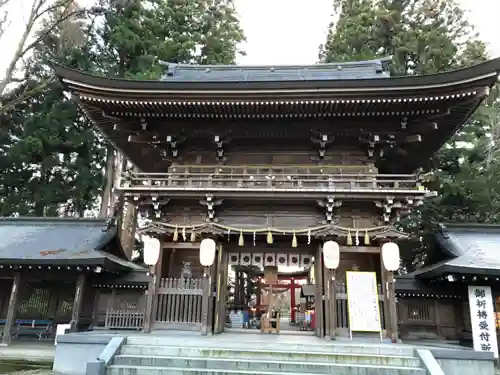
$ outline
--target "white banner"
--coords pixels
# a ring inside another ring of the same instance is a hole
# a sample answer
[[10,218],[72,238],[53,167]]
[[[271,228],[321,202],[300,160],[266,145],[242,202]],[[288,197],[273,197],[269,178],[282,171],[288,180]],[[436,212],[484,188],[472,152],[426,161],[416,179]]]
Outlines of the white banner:
[[498,358],[498,346],[497,342],[495,316],[493,305],[493,299],[490,286],[468,286],[468,294],[470,310],[470,315],[472,330],[474,351],[478,351],[493,352],[495,357]]
[[354,272],[346,271],[347,291],[348,305],[349,325],[350,331],[374,332],[381,331],[381,324],[376,277],[376,272]]

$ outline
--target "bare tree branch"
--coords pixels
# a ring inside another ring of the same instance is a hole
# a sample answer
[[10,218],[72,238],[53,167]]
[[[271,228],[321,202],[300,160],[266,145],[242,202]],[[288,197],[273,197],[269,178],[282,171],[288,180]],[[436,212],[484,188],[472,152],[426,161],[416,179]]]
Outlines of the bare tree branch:
[[0,0],[0,40],[9,24],[8,17],[9,13],[7,9],[8,3],[9,5],[10,0]]
[[[41,92],[56,80],[53,77],[42,80],[34,87],[29,87],[31,88],[26,87],[22,93],[15,100],[9,101],[5,104],[0,103],[0,115],[4,114],[13,109],[17,104],[22,102],[36,95]],[[1,95],[0,98],[1,101]]]
[[38,37],[23,50],[20,57],[24,56],[24,55],[35,47],[57,27],[64,22],[72,18],[73,17],[81,15],[85,13],[85,11],[83,10],[79,10],[70,13],[58,19],[57,22],[48,27],[41,32],[40,32]]
[[[23,57],[27,54],[60,25],[68,20],[72,17],[83,14],[85,11],[78,9],[72,13],[70,11],[74,5],[74,0],[58,0],[54,3],[50,0],[33,0],[33,2],[25,28],[18,43],[17,47],[13,56],[7,67],[6,71],[0,82],[0,95],[4,94],[7,87],[11,82],[19,62],[23,61]],[[36,30],[40,21],[45,21],[50,14],[57,14],[58,16],[49,25],[45,25],[44,29],[40,30]],[[28,40],[37,32],[36,39],[28,44]],[[0,2],[7,2],[11,0],[0,0]],[[0,106],[0,111],[3,109]]]

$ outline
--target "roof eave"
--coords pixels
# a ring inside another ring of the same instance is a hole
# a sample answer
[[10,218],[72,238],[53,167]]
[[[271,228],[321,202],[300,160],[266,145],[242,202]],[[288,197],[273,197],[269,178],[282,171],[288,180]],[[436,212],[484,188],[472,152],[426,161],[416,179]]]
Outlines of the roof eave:
[[423,272],[414,276],[418,279],[433,279],[439,277],[443,277],[449,275],[479,276],[485,276],[500,277],[500,269],[491,269],[468,267],[445,264],[439,267],[432,269],[428,271],[422,270]]
[[389,90],[408,91],[416,91],[445,88],[452,88],[482,82],[486,86],[491,86],[495,83],[500,71],[500,57],[481,64],[459,70],[431,75],[388,78],[336,80],[284,81],[246,82],[217,82],[199,81],[195,82],[143,81],[100,77],[67,68],[57,64],[53,64],[56,74],[65,85],[76,91],[80,89],[94,91],[109,95],[120,93],[133,93],[154,94],[167,93],[200,94],[209,92],[222,94],[241,93],[251,93],[270,94],[276,92],[298,91],[331,93],[336,91],[345,93],[354,92],[384,92]]

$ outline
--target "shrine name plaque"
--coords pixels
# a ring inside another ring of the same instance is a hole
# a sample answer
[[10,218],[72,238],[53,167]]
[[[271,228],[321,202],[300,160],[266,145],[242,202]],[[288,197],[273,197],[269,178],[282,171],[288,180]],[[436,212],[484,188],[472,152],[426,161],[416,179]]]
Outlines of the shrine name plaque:
[[381,323],[378,296],[376,276],[376,272],[359,272],[347,271],[346,276],[349,325],[349,329],[352,337],[352,332],[356,331],[363,332],[381,332]]

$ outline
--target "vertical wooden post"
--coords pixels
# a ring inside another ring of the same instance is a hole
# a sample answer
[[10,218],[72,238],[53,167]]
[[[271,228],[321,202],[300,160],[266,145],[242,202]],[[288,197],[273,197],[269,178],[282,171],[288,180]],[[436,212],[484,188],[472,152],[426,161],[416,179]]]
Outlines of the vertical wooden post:
[[75,295],[72,312],[72,317],[70,323],[70,332],[77,332],[79,323],[84,293],[85,287],[86,277],[86,273],[80,273],[77,278]]
[[15,315],[18,303],[18,299],[19,291],[20,287],[21,277],[19,272],[17,272],[14,277],[11,290],[5,325],[3,330],[2,343],[4,345],[9,345],[11,341],[13,328],[15,323]]
[[226,320],[226,312],[228,293],[228,281],[229,271],[228,260],[229,254],[223,249],[223,263],[222,278],[221,297],[220,324],[220,333],[224,332],[225,328]]
[[93,327],[97,327],[99,322],[98,321],[98,313],[100,298],[101,293],[100,289],[95,289],[94,301],[93,304],[92,321],[92,325]]
[[315,301],[315,313],[316,335],[318,337],[323,337],[324,333],[323,326],[324,328],[323,309],[323,301],[324,293],[323,289],[322,254],[322,250],[321,246],[318,246],[315,258],[314,265],[316,290]]
[[[152,329],[153,323],[156,320],[157,300],[156,292],[159,287],[162,275],[163,262],[164,250],[163,245],[163,241],[160,237],[160,251],[158,261],[155,266],[150,267],[150,273],[153,275],[148,285],[144,320],[144,324],[143,331],[146,333],[150,333]],[[172,263],[170,263],[168,268],[172,267]]]
[[211,277],[210,276],[210,267],[204,267],[203,278],[203,286],[202,309],[202,322],[201,335],[208,335],[208,320],[209,306]]
[[172,248],[170,252],[169,262],[168,267],[168,275],[165,276],[167,277],[174,277],[173,273],[174,267],[175,256],[176,250],[175,248]]
[[215,311],[216,307],[215,305],[217,301],[217,295],[214,296],[214,286],[218,279],[218,275],[219,257],[216,252],[216,258],[213,265],[209,269],[210,280],[209,287],[208,299],[209,303],[208,306],[207,329],[207,333],[212,334],[215,327],[215,321],[218,314]]
[[336,309],[337,305],[336,300],[336,269],[330,271],[330,275],[328,282],[329,286],[330,304],[330,330],[329,334],[331,341],[336,339],[337,318]]
[[324,282],[325,300],[325,318],[324,316],[325,322],[325,339],[331,336],[331,318],[332,310],[331,312],[332,307],[331,300],[331,289],[330,291],[331,286],[330,279],[331,279],[330,274],[331,271],[325,267],[323,263],[323,274],[325,278]]
[[151,266],[150,271],[152,273],[152,277],[148,285],[145,311],[143,332],[150,333],[151,331],[153,315],[153,311],[154,299],[156,290],[157,278],[156,273],[153,266],[152,268]]
[[388,271],[386,271],[381,257],[380,256],[381,272],[381,290],[383,297],[383,301],[384,311],[383,309],[386,334],[386,337],[391,338],[391,323],[390,312],[389,301],[388,278]]
[[150,330],[152,329],[157,318],[158,302],[158,297],[157,292],[160,286],[161,281],[164,276],[163,273],[164,250],[163,245],[163,241],[160,237],[160,252],[158,261],[154,268],[155,282],[154,287],[154,292],[152,298],[152,305],[150,325]]
[[221,333],[221,319],[223,319],[221,312],[221,306],[224,300],[222,294],[224,289],[223,288],[224,280],[223,282],[224,272],[224,258],[223,253],[224,251],[222,245],[219,245],[218,249],[217,258],[217,271],[216,276],[217,274],[216,285],[217,289],[216,290],[215,310],[214,333]]
[[395,288],[394,276],[392,272],[388,272],[388,277],[389,299],[390,318],[391,336],[391,340],[394,344],[398,342],[398,320],[396,303]]
[[297,323],[296,322],[296,313],[295,309],[296,303],[295,294],[295,290],[297,285],[295,282],[294,278],[291,278],[290,283],[290,295],[291,315],[291,322]]

